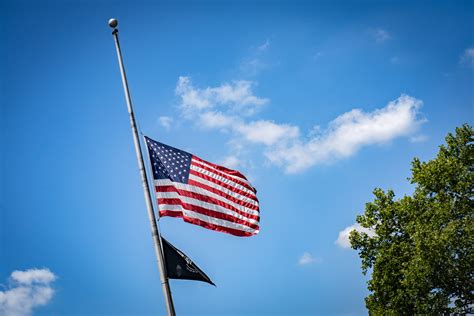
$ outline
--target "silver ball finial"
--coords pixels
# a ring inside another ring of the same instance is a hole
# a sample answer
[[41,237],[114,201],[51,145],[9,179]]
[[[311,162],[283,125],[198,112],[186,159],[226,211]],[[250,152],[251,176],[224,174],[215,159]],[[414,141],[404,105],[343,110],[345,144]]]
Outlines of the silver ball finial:
[[112,28],[116,28],[118,24],[118,21],[116,19],[112,18],[108,21],[108,25]]

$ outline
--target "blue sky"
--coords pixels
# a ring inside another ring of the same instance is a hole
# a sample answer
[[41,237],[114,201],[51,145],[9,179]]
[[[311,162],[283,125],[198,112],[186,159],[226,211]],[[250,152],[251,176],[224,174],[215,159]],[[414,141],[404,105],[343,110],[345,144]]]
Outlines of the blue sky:
[[[116,16],[132,96],[141,129],[150,137],[212,161],[234,167],[246,174],[257,188],[261,206],[261,231],[256,237],[240,238],[200,228],[169,217],[160,220],[160,229],[167,239],[187,254],[216,282],[217,288],[198,282],[171,280],[171,286],[178,315],[365,315],[366,277],[362,276],[357,253],[345,247],[344,237],[376,187],[395,190],[398,197],[413,191],[407,181],[413,156],[431,160],[446,135],[464,122],[473,123],[474,51],[474,4],[468,1],[432,2],[297,2],[268,2],[52,1],[0,1],[1,67],[0,308],[20,315],[155,315],[165,310],[114,47],[107,19]],[[21,306],[6,304],[16,295]]]

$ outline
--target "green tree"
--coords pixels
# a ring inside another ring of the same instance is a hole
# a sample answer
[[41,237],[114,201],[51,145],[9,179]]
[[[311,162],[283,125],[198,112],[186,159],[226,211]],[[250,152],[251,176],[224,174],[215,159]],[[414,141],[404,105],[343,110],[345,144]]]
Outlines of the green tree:
[[365,300],[370,315],[389,315],[440,314],[455,313],[464,314],[473,312],[474,274],[473,234],[474,226],[473,198],[474,186],[474,157],[473,128],[466,124],[456,129],[456,135],[448,134],[445,145],[441,145],[436,158],[427,162],[422,162],[416,158],[412,161],[412,175],[409,179],[415,186],[414,196],[406,196],[396,201],[394,191],[374,190],[375,200],[366,204],[364,215],[357,216],[357,222],[363,227],[371,229],[376,233],[374,237],[362,232],[352,231],[350,235],[351,247],[359,252],[362,262],[362,270],[365,275],[371,269],[371,278],[368,282],[368,288],[371,293]]

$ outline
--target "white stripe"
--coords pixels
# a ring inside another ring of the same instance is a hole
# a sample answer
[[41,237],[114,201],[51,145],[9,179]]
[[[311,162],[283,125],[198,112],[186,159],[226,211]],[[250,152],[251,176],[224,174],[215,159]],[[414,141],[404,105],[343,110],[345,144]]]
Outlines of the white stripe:
[[[259,230],[256,230],[241,224],[230,222],[225,220],[219,219],[201,214],[191,211],[185,209],[178,205],[165,205],[160,205],[160,211],[164,211],[169,210],[174,212],[181,212],[187,217],[198,219],[205,222],[212,224],[218,225],[224,227],[238,230],[248,232],[254,234],[259,232]],[[178,210],[179,207],[179,211]]]
[[246,183],[250,186],[253,187],[249,181],[242,177],[230,174],[222,170],[217,169],[213,166],[208,163],[201,161],[198,160],[193,157],[192,160],[193,161],[200,164],[205,165],[205,166],[222,173]]
[[222,192],[235,198],[254,205],[258,207],[258,202],[252,199],[245,196],[239,194],[228,189],[217,184],[201,178],[190,174],[188,178],[197,182],[201,183],[216,189]]
[[[178,189],[196,193],[211,197],[220,201],[231,205],[243,212],[253,215],[259,215],[259,211],[252,209],[248,208],[244,206],[219,195],[202,188],[195,186],[172,181],[168,179],[161,179],[159,180],[154,180],[155,186],[173,186]],[[250,204],[255,205],[254,202]],[[257,206],[258,208],[258,203]]]
[[210,177],[221,182],[245,192],[253,196],[255,196],[255,192],[254,192],[243,186],[230,180],[218,175],[214,173],[196,166],[191,165],[191,170],[193,170]]
[[187,204],[190,204],[196,206],[202,207],[209,210],[214,211],[232,216],[241,220],[243,220],[252,224],[259,225],[258,221],[246,217],[236,212],[215,204],[210,203],[184,196],[180,195],[179,193],[173,192],[156,192],[156,197],[159,198],[174,199],[178,199]]
[[169,211],[180,212],[182,211],[182,207],[181,205],[169,204],[159,204],[159,210],[162,211],[167,210]]
[[208,163],[199,161],[193,158],[192,161],[192,162],[203,165],[211,169],[217,173],[222,173],[228,176],[245,183],[249,186],[253,188],[252,184],[247,180],[244,178],[230,174],[222,170],[220,170],[216,168]]

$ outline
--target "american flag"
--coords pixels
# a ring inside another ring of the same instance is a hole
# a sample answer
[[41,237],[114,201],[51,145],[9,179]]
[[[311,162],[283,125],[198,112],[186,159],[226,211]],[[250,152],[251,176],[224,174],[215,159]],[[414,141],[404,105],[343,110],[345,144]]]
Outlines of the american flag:
[[201,226],[212,230],[224,232],[238,236],[251,236],[259,233],[259,204],[256,194],[256,190],[241,172],[233,170],[208,162],[189,153],[155,141],[145,136],[153,174],[154,185],[160,216],[180,217],[186,222]]

